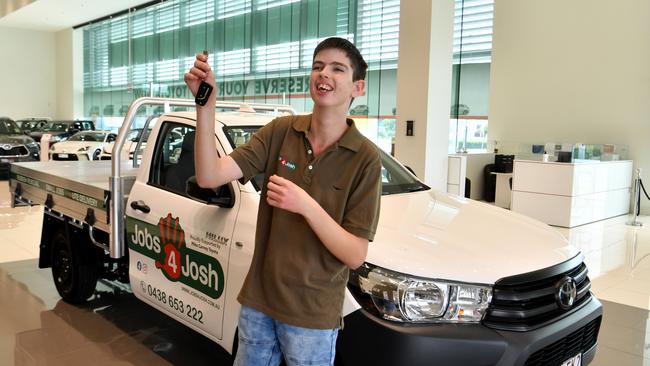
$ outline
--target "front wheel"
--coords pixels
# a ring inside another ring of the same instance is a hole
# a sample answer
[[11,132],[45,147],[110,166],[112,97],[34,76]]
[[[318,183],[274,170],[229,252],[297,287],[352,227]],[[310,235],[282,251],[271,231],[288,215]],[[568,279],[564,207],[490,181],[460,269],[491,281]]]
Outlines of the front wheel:
[[99,156],[101,152],[101,150],[97,150],[93,153],[92,158],[92,160],[99,160]]
[[98,278],[98,269],[93,259],[84,256],[80,248],[76,248],[66,234],[64,230],[60,230],[52,237],[52,273],[56,288],[60,296],[68,303],[81,303],[88,299],[94,292]]

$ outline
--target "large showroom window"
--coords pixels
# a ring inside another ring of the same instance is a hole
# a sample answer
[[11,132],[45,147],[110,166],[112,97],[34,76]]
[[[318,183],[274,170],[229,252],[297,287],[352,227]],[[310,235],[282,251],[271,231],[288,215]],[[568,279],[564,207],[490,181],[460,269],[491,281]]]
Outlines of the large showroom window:
[[454,42],[452,88],[452,96],[450,112],[449,147],[448,152],[483,151],[487,148],[488,140],[488,106],[492,37],[494,0],[456,0],[454,26]]
[[[140,96],[189,98],[190,94],[183,81],[183,75],[193,62],[195,53],[208,49],[212,65],[217,70],[218,99],[229,101],[280,103],[292,105],[298,112],[311,111],[312,103],[308,91],[308,80],[313,50],[319,41],[330,36],[345,37],[356,44],[369,64],[366,95],[356,99],[350,109],[350,114],[364,133],[386,151],[390,151],[395,134],[396,87],[399,29],[399,0],[170,0],[84,26],[84,110],[86,117],[94,119],[99,128],[111,129],[119,127],[130,103]],[[454,78],[450,130],[450,151],[485,147],[487,128],[487,96],[489,77],[493,0],[456,0],[454,43]],[[147,112],[161,113],[161,107]]]
[[[193,62],[195,53],[207,50],[217,74],[219,100],[250,102],[283,103],[292,105],[298,112],[310,112],[312,105],[308,85],[313,50],[319,41],[330,36],[345,37],[356,44],[370,65],[367,77],[367,95],[355,100],[350,111],[362,132],[389,151],[395,128],[395,84],[399,23],[399,0],[170,0],[92,24],[84,26],[84,110],[87,117],[94,118],[100,128],[115,128],[120,125],[130,103],[140,96],[189,98],[190,94],[183,81],[183,75]],[[159,108],[147,112],[161,112]]]

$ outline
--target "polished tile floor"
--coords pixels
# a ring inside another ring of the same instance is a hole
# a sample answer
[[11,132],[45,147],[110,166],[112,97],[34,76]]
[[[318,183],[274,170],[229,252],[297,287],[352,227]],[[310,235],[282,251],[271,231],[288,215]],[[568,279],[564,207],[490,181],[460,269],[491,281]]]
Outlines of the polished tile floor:
[[[7,181],[0,181],[0,365],[40,366],[111,365],[230,365],[230,357],[209,340],[143,304],[123,289],[108,283],[99,283],[99,295],[84,306],[73,306],[61,301],[54,287],[49,269],[39,271],[37,262],[42,214],[41,207],[28,207],[10,208]],[[619,217],[571,229],[557,229],[585,254],[594,292],[604,305],[604,314],[594,366],[614,366],[650,365],[650,217],[640,217],[643,227],[626,226],[627,217]]]

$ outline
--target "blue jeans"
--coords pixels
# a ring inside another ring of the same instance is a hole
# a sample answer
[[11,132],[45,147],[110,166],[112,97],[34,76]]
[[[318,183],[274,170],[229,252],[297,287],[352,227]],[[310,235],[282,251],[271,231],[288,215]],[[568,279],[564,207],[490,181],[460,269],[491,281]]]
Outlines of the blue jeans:
[[333,366],[338,329],[313,329],[294,326],[280,322],[250,307],[242,306],[239,321],[239,344],[234,366],[271,366],[279,365],[283,355],[287,366],[317,365]]

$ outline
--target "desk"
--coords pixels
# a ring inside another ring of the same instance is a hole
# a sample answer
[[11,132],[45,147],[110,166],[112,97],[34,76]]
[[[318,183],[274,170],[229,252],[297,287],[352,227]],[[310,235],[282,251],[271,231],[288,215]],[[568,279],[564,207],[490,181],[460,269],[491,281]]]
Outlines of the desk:
[[484,197],[485,166],[494,163],[494,153],[466,153],[462,154],[453,154],[448,156],[448,171],[447,192],[463,196],[466,190],[465,184],[466,177],[470,182],[469,193],[469,198],[476,200],[483,200],[487,197]]
[[604,219],[629,213],[630,190],[632,181],[632,161],[581,161],[573,163],[542,162],[516,159],[514,163],[513,176],[513,186],[511,210],[537,219],[547,224],[569,228]]
[[513,173],[506,173],[492,172],[491,174],[496,175],[495,196],[495,205],[504,208],[509,209],[511,205],[511,197],[512,189],[511,191],[510,181],[513,176]]

